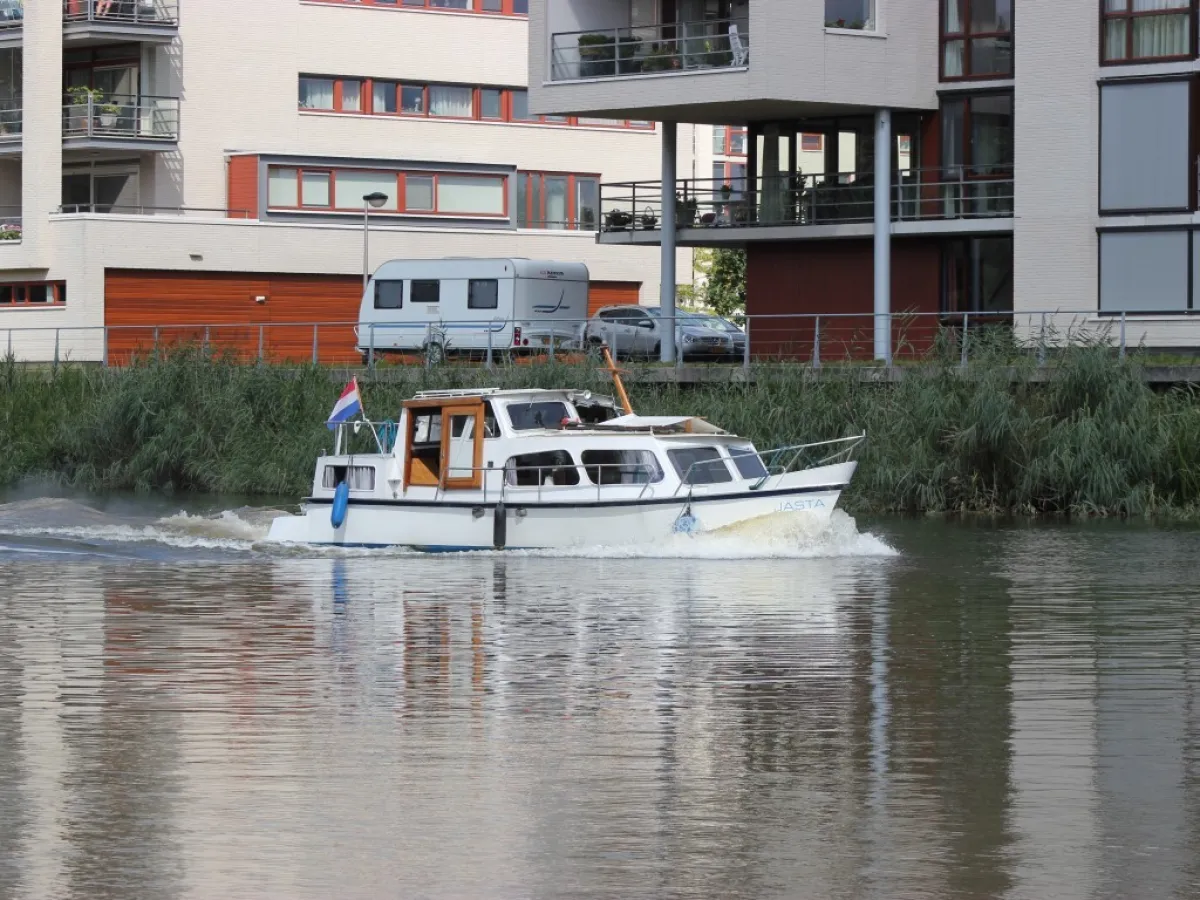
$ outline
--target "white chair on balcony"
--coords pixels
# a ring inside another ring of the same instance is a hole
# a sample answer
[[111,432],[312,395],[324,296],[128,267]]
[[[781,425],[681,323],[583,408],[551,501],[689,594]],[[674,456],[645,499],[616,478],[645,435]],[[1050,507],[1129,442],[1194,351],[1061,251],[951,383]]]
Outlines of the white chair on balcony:
[[747,65],[748,61],[748,50],[742,42],[736,24],[729,24],[729,41],[732,58],[732,65],[738,67],[743,67]]

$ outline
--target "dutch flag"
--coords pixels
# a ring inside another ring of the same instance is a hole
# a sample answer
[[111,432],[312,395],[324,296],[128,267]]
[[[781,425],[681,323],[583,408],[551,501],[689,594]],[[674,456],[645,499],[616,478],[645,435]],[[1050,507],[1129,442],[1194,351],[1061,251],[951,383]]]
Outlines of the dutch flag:
[[348,421],[354,416],[362,413],[363,408],[356,377],[349,383],[335,405],[327,421],[327,427],[333,431],[337,425]]

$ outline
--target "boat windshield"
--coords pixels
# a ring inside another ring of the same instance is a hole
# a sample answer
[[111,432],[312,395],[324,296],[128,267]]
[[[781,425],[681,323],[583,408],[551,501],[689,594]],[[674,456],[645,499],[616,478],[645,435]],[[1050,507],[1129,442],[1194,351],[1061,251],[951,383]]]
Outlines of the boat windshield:
[[535,401],[530,403],[516,402],[507,405],[507,411],[512,428],[516,431],[558,428],[563,419],[570,418],[571,414],[566,404],[561,401]]
[[728,448],[728,452],[742,478],[749,480],[762,478],[767,476],[768,472],[760,457],[753,447],[749,445],[743,446],[732,446]]

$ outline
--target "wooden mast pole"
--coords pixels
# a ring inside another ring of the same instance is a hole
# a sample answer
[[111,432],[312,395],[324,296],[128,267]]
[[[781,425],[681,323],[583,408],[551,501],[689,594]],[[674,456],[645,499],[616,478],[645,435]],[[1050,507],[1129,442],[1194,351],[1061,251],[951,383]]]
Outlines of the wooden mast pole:
[[618,398],[627,415],[633,415],[633,410],[621,379],[620,375],[610,351],[607,345],[602,345],[602,351],[609,371],[612,376]]

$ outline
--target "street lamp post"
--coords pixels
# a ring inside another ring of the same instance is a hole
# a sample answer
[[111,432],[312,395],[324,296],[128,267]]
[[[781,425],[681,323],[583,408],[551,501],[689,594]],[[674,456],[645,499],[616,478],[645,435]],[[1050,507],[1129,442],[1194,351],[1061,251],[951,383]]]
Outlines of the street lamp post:
[[379,209],[388,201],[388,195],[381,192],[374,192],[363,196],[364,208],[363,260],[362,274],[363,278],[363,292],[366,293],[369,279],[369,212],[371,208]]

